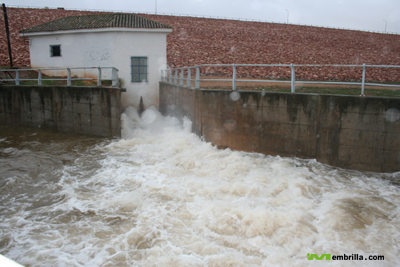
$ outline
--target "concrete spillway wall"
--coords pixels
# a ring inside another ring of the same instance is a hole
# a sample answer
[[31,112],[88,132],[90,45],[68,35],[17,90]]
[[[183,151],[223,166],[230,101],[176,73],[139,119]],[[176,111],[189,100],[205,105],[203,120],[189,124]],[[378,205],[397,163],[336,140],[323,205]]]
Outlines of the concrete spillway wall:
[[314,158],[323,163],[344,168],[378,172],[393,172],[400,171],[400,99],[395,98],[368,97],[333,95],[301,94],[241,91],[234,92],[225,90],[197,90],[167,83],[160,82],[160,110],[164,115],[185,116],[193,121],[193,131],[218,147],[274,155],[304,158]]
[[41,126],[65,132],[70,132],[95,135],[106,137],[121,137],[121,89],[117,88],[91,87],[43,86],[0,86],[0,122],[5,123],[26,125],[29,126]]

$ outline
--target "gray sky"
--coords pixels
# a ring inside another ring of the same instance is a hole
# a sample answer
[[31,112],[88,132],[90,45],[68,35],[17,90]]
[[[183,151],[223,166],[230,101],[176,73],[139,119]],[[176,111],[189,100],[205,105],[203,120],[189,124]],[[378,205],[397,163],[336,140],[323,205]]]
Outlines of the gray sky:
[[67,9],[80,9],[134,12],[147,12],[154,13],[157,5],[157,14],[170,13],[241,18],[261,20],[286,23],[289,13],[289,23],[352,29],[384,32],[387,21],[387,32],[400,33],[400,0],[285,0],[128,0],[32,0],[10,0],[4,3],[8,6],[35,7],[63,7]]

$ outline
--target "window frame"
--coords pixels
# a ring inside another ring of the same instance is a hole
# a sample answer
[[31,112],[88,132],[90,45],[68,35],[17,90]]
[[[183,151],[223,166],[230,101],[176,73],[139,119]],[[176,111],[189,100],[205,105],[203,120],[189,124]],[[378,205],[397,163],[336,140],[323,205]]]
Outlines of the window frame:
[[[146,56],[131,56],[130,60],[131,70],[131,82],[134,83],[148,82],[149,80],[148,75],[149,77],[148,66],[148,57]],[[133,60],[137,60],[138,62],[138,64],[134,64]],[[145,59],[145,64],[142,64],[142,60]],[[134,79],[134,75],[136,75],[139,77],[135,79]],[[137,68],[137,71],[134,72],[134,68]]]
[[[50,45],[50,57],[61,57],[62,55],[61,50],[62,52],[61,48],[61,44],[56,44],[54,45]],[[59,55],[54,55],[54,49],[55,47],[59,47]]]

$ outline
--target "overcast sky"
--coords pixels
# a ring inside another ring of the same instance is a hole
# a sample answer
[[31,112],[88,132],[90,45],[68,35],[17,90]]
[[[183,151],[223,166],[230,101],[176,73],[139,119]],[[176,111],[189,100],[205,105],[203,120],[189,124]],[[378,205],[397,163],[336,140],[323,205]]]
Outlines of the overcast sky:
[[290,23],[332,27],[361,30],[379,31],[384,33],[387,22],[387,32],[400,33],[400,0],[128,0],[14,0],[9,0],[4,3],[8,6],[35,7],[63,7],[67,9],[119,11],[130,12],[144,12],[154,13],[157,5],[157,14],[170,13],[241,18],[286,23],[288,18]]

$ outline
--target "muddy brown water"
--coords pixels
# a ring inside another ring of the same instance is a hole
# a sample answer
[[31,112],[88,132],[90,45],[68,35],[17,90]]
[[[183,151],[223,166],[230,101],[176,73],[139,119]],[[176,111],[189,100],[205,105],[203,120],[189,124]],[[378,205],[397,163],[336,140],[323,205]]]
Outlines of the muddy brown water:
[[123,139],[106,139],[74,134],[61,133],[44,129],[5,125],[0,125],[0,253],[26,266],[310,266],[306,254],[357,255],[384,255],[384,260],[379,262],[371,260],[323,261],[324,266],[396,266],[400,259],[400,189],[399,185],[400,173],[387,174],[359,172],[330,167],[311,160],[267,156],[259,154],[217,149],[190,132],[190,121],[186,120],[182,123],[173,118],[162,117],[156,109],[147,109],[140,119],[133,108],[128,108],[122,116]]

